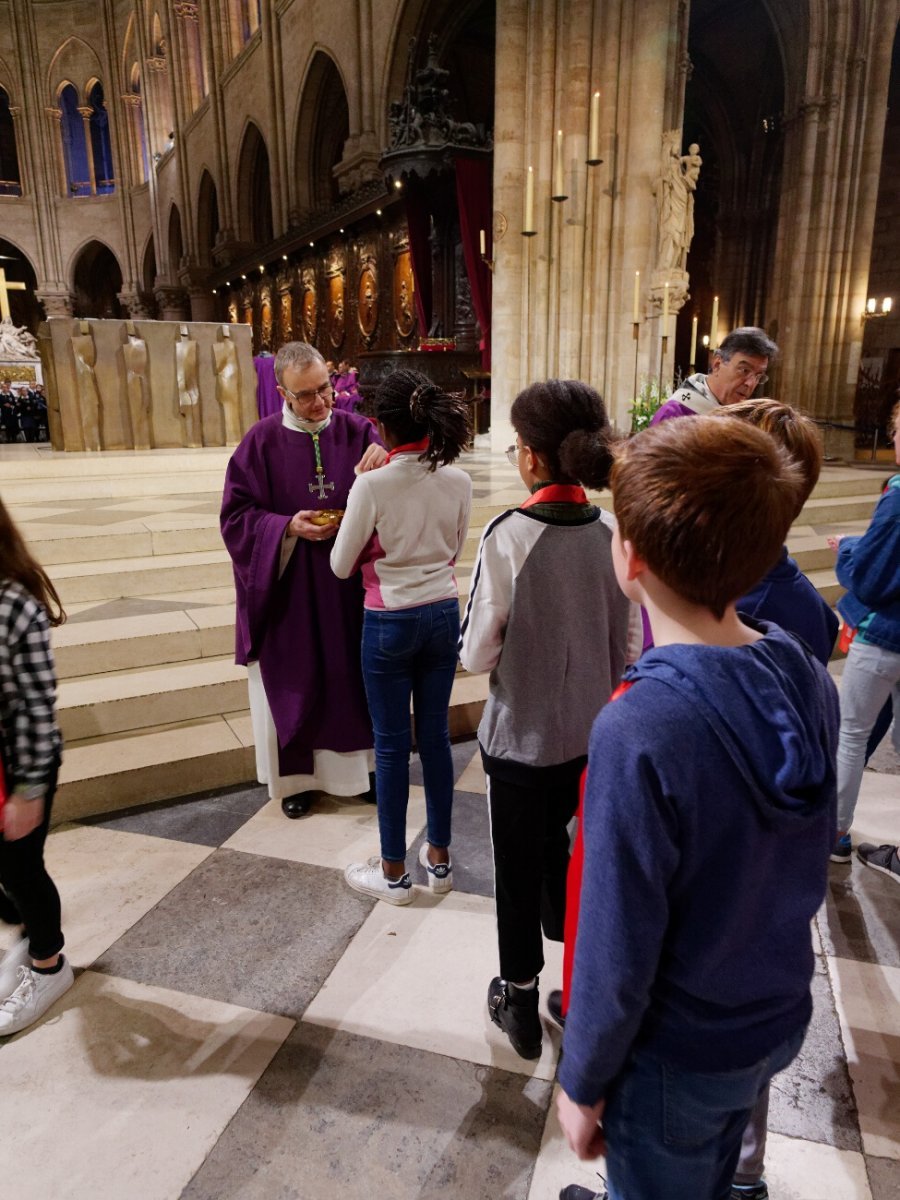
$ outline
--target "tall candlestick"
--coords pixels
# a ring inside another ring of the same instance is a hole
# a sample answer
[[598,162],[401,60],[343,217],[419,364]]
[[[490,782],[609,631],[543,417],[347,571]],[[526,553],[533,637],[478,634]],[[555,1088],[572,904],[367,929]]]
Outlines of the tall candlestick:
[[633,323],[637,324],[639,320],[640,284],[640,271],[635,272],[633,307]]
[[556,137],[556,146],[554,160],[554,178],[552,199],[558,201],[566,200],[565,184],[563,134],[563,130],[558,130]]
[[485,230],[480,228],[479,232],[480,254],[482,258],[486,257],[486,243]]
[[523,234],[530,236],[536,232],[534,226],[534,180],[533,167],[529,165],[526,177],[525,194],[525,206]]
[[716,294],[713,301],[710,334],[710,349],[714,352],[718,344],[717,332],[718,318],[719,298]]
[[596,90],[591,99],[589,129],[589,135],[588,164],[595,165],[601,161],[599,149],[600,137],[600,92]]
[[692,330],[689,363],[692,367],[696,361],[696,354],[698,330],[698,317],[695,315],[692,320]]
[[662,336],[667,337],[667,326],[669,314],[669,285],[667,281],[664,285],[663,310],[663,329]]

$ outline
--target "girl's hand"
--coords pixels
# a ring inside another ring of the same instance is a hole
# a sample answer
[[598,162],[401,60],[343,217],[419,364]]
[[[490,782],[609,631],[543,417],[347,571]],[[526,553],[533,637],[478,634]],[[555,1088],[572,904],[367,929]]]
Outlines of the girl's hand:
[[8,797],[2,811],[3,835],[5,841],[17,841],[29,835],[42,823],[44,812],[44,803],[43,799],[27,800],[14,794]]
[[829,536],[826,540],[827,544],[832,551],[837,552],[840,543],[845,535],[840,535],[836,536]]

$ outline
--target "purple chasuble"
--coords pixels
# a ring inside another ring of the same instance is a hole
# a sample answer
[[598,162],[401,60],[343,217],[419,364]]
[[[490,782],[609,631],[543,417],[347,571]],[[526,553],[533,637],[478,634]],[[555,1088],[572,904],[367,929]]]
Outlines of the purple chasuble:
[[335,487],[320,500],[315,483],[316,464],[312,436],[284,426],[280,414],[262,419],[248,431],[228,463],[221,517],[222,537],[233,561],[236,591],[236,663],[258,660],[279,743],[279,771],[281,775],[313,773],[313,749],[347,752],[371,748],[374,743],[360,666],[363,595],[360,575],[338,581],[329,566],[332,539],[317,543],[298,538],[282,577],[278,573],[284,532],[296,511],[320,508],[345,508],[355,468],[369,444],[379,440],[371,424],[357,415],[333,412],[330,424],[319,436],[323,474]]
[[253,361],[256,369],[257,379],[257,400],[258,416],[262,418],[282,411],[283,400],[277,390],[274,368],[275,360],[273,356],[256,356]]

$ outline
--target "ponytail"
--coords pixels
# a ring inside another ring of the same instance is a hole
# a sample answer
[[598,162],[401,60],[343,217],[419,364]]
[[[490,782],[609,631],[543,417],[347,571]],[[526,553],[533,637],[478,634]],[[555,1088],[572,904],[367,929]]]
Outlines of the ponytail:
[[429,444],[420,455],[420,461],[427,462],[432,472],[440,465],[448,465],[457,459],[469,440],[469,421],[468,408],[462,395],[447,393],[419,372],[403,369],[391,373],[380,385],[375,402],[375,416],[400,444],[415,442],[427,438]]

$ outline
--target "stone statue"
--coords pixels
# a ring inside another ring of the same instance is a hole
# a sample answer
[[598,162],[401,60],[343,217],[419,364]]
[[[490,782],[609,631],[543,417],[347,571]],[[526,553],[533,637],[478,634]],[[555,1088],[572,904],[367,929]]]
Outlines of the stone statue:
[[138,336],[133,321],[128,321],[126,325],[126,341],[122,349],[126,372],[126,386],[128,406],[130,416],[134,450],[149,450],[152,446],[151,417],[151,405],[148,352],[146,342]]
[[13,325],[11,318],[7,317],[0,321],[0,361],[36,361],[39,357],[36,345],[36,339],[26,328]]
[[695,193],[702,163],[697,143],[690,144],[688,156],[679,154],[681,133],[677,129],[663,132],[661,173],[654,190],[656,196],[659,217],[657,267],[661,272],[685,270],[687,256],[694,231],[693,210]]
[[225,445],[237,445],[242,437],[240,414],[240,378],[236,348],[227,325],[222,325],[223,340],[212,345],[216,382],[216,398],[223,411],[225,423]]
[[88,321],[80,321],[79,326],[79,333],[70,338],[75,364],[81,427],[85,451],[101,451],[100,428],[100,398],[94,369],[96,362],[96,349]]
[[180,416],[184,422],[182,438],[184,445],[190,448],[197,448],[203,445],[198,374],[198,349],[196,341],[191,339],[186,325],[181,325],[181,338],[175,342],[177,384]]

